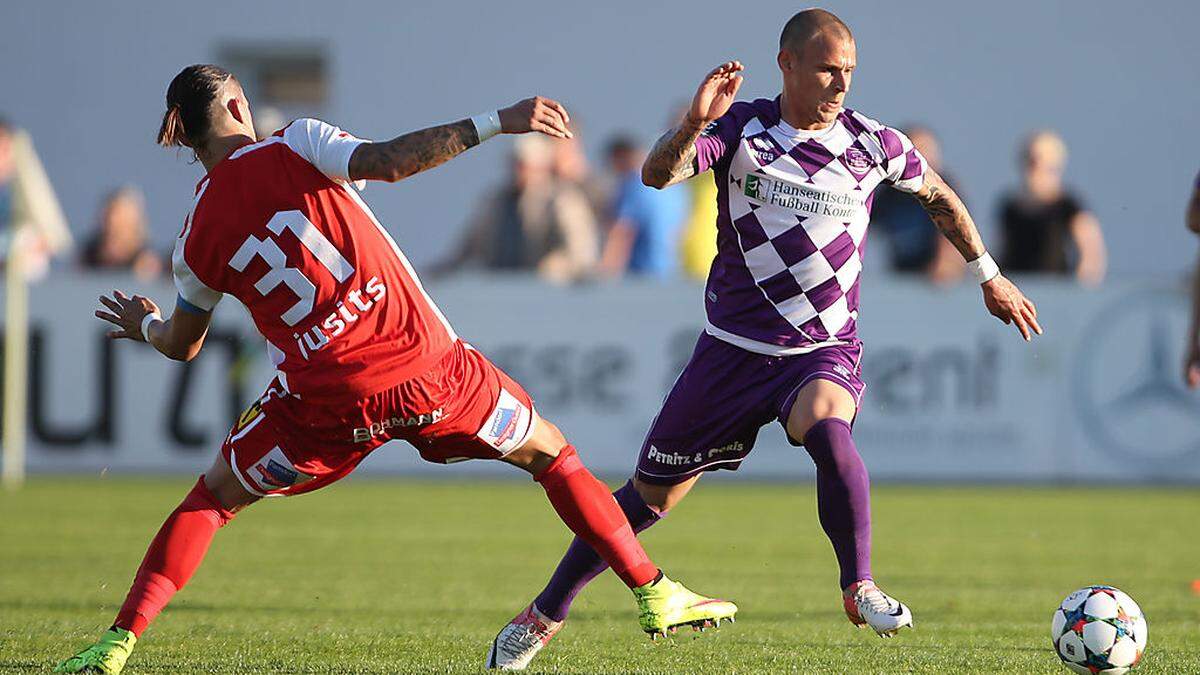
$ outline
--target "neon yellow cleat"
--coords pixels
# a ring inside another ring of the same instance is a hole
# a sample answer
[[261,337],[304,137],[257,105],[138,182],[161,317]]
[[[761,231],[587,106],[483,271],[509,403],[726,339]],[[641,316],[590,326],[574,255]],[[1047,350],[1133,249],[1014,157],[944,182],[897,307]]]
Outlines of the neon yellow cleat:
[[72,673],[100,673],[106,675],[117,675],[122,671],[137,640],[136,636],[129,631],[118,628],[112,628],[104,634],[98,642],[70,658],[63,661],[56,666],[53,672]]
[[719,626],[724,619],[732,622],[737,611],[736,605],[728,601],[708,598],[692,592],[681,584],[673,581],[664,575],[656,581],[633,589],[640,612],[639,620],[642,628],[653,639],[680,626],[689,625],[701,631],[710,626]]

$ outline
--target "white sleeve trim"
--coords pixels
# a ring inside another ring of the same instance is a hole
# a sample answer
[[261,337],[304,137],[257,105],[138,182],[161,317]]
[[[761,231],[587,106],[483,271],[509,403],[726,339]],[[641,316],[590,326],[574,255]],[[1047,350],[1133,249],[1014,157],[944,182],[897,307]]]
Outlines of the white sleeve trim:
[[185,250],[187,241],[194,229],[195,212],[200,200],[209,185],[206,181],[194,200],[192,211],[188,214],[183,233],[177,240],[172,257],[172,270],[177,289],[181,297],[187,302],[206,311],[211,311],[221,299],[222,293],[215,290],[200,281],[188,264],[185,257]]
[[316,119],[304,118],[293,121],[283,132],[284,142],[294,151],[331,179],[339,182],[351,183],[348,165],[353,151],[366,141],[349,134],[337,127]]

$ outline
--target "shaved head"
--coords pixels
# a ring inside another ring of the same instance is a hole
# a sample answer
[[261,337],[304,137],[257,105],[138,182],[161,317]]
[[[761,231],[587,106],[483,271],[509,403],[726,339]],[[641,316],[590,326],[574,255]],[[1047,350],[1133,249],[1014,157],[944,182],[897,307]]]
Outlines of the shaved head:
[[817,8],[810,8],[797,13],[786,24],[781,34],[780,41],[780,49],[799,54],[810,40],[819,35],[827,33],[835,37],[853,40],[852,34],[847,25],[831,12]]

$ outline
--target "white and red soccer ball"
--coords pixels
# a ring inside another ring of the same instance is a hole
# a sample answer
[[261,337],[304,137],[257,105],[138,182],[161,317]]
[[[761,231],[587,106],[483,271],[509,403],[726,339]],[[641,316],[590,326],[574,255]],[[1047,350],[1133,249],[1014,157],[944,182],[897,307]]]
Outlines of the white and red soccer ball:
[[1131,597],[1118,589],[1108,586],[1089,586],[1069,594],[1054,612],[1051,634],[1055,650],[1067,668],[1082,675],[1123,675],[1139,662],[1147,645],[1148,626],[1139,606]]

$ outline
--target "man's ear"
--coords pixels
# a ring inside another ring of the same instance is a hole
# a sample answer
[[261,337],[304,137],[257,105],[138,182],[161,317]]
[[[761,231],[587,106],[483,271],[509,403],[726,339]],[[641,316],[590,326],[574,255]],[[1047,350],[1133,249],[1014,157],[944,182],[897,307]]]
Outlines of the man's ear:
[[780,69],[785,72],[790,71],[792,67],[792,58],[790,53],[786,50],[780,50],[777,56],[777,63]]
[[246,120],[245,115],[245,108],[238,97],[232,97],[226,102],[226,107],[232,117],[240,123],[245,124]]

